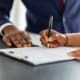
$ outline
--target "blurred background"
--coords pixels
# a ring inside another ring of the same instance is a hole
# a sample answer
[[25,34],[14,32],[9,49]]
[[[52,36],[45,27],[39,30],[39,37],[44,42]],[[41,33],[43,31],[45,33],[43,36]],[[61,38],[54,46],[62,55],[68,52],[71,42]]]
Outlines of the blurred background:
[[26,11],[25,7],[21,1],[22,0],[14,0],[14,3],[11,11],[11,15],[10,19],[20,30],[24,30],[26,25],[25,19],[25,15]]

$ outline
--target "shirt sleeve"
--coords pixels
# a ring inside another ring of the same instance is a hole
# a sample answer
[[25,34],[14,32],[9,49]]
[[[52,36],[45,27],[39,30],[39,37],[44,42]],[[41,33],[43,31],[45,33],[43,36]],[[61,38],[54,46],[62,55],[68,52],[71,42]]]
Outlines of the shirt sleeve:
[[6,23],[0,26],[0,35],[3,36],[3,32],[2,34],[3,29],[7,26],[14,25],[11,23]]

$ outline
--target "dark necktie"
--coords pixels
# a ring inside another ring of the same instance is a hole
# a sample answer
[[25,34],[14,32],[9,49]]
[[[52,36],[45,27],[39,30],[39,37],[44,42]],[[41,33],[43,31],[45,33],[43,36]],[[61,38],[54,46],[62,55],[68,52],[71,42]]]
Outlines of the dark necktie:
[[63,10],[64,6],[64,0],[59,0],[59,2],[61,10]]

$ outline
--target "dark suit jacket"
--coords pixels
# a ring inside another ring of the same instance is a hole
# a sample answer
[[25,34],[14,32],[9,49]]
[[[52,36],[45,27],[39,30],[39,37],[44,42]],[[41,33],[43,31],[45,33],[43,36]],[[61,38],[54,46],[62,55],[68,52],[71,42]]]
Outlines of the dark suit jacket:
[[[53,15],[54,17],[54,22],[53,29],[54,29],[62,33],[69,32],[80,32],[80,0],[66,0],[64,8],[64,10],[61,9],[59,4],[59,0],[22,0],[22,1],[27,9],[28,9],[26,16],[26,20],[28,23],[28,25],[27,30],[33,32],[37,33],[44,29],[46,29],[48,26],[49,21],[49,17]],[[9,15],[12,7],[13,1],[14,0],[1,0],[0,3],[0,25],[2,25],[8,22],[10,22],[9,19]]]

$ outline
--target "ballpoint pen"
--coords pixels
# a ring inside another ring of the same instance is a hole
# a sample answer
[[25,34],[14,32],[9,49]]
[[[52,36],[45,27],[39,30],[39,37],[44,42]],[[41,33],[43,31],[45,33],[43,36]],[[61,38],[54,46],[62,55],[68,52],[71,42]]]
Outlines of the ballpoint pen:
[[[48,29],[48,34],[47,32],[48,39],[51,35],[52,33],[51,29],[52,31],[53,23],[53,16],[50,16]],[[50,46],[48,42],[47,47],[51,47]]]

